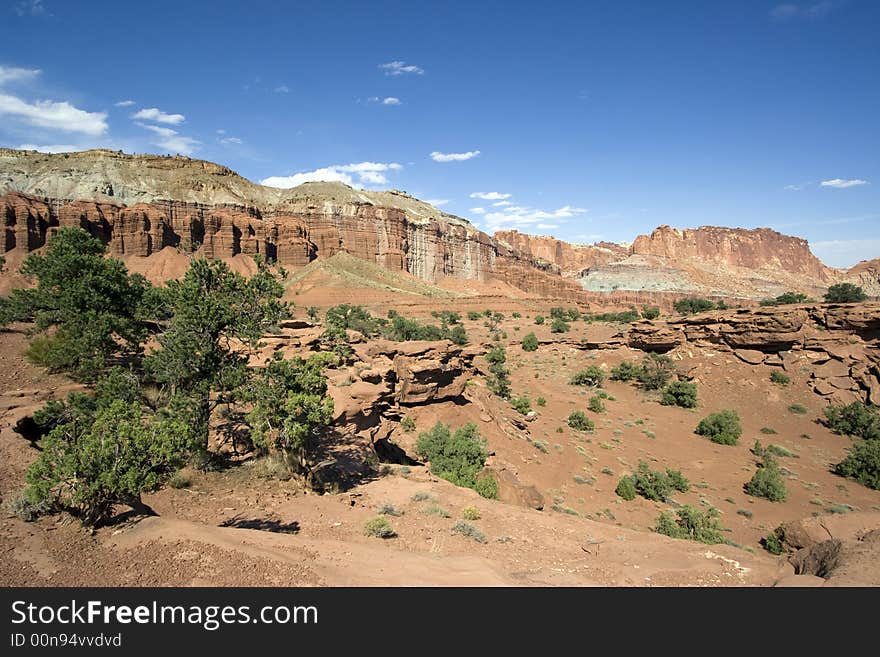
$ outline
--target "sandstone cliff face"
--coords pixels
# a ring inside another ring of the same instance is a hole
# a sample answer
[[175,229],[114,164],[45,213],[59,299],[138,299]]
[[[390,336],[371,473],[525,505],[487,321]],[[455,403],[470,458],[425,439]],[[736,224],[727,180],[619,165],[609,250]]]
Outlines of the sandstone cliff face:
[[668,226],[660,226],[649,235],[638,235],[632,246],[633,255],[656,256],[680,263],[690,262],[717,266],[775,271],[807,277],[820,284],[831,280],[831,270],[820,262],[810,251],[806,240],[781,234],[770,229],[762,228],[750,230],[705,226],[697,229],[678,230]]
[[846,271],[843,280],[862,287],[869,296],[880,296],[880,258],[867,261],[863,261]]
[[494,239],[511,248],[533,258],[554,265],[564,276],[574,276],[586,269],[600,264],[604,264],[625,258],[629,253],[627,248],[617,244],[604,242],[591,245],[577,245],[568,243],[549,236],[534,236],[512,230],[495,232]]

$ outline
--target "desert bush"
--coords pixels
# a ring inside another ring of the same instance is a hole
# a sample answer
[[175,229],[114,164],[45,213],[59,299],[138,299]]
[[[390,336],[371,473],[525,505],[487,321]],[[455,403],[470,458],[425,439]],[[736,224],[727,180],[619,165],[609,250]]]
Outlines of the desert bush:
[[723,530],[719,521],[720,512],[712,506],[705,513],[689,505],[686,505],[676,511],[677,518],[669,512],[664,512],[659,516],[656,527],[657,532],[673,538],[686,539],[709,544],[724,543]]
[[378,516],[366,522],[364,526],[364,531],[365,535],[376,538],[387,539],[395,537],[396,534],[393,528],[386,518],[382,516]]
[[785,550],[780,539],[775,532],[772,532],[761,540],[762,547],[773,555],[781,555],[785,553]]
[[629,381],[637,379],[640,369],[638,365],[630,361],[624,361],[611,370],[611,379],[617,381]]
[[432,504],[422,509],[422,513],[426,515],[434,516],[444,518],[450,518],[451,514],[446,510],[436,504]]
[[539,342],[537,338],[534,333],[530,333],[523,337],[522,344],[522,349],[527,352],[532,352],[536,351],[539,347]]
[[485,440],[481,438],[476,425],[470,422],[452,433],[449,426],[439,422],[429,431],[419,435],[416,445],[416,451],[419,456],[429,461],[432,473],[457,485],[474,489],[477,484],[477,475],[482,469],[488,456]]
[[537,325],[541,325],[545,323],[545,317],[541,315],[536,315],[534,319],[534,323]]
[[590,386],[594,387],[600,385],[605,379],[605,374],[600,368],[594,365],[590,365],[587,369],[575,373],[570,380],[571,385],[575,385]]
[[576,410],[571,413],[568,418],[568,426],[576,430],[583,431],[593,431],[595,427],[593,421],[588,418],[582,411]]
[[459,521],[453,526],[452,531],[462,535],[482,544],[487,542],[485,535],[475,527],[464,521]]
[[522,317],[521,313],[517,312],[513,312],[512,315],[513,318],[518,319]]
[[588,404],[588,410],[597,413],[601,413],[605,412],[606,408],[602,402],[602,398],[596,395],[589,399]]
[[416,429],[416,424],[414,418],[407,416],[402,419],[401,423],[401,427],[404,432],[410,433]]
[[745,484],[744,491],[751,496],[763,498],[773,502],[784,501],[787,493],[785,483],[775,459],[765,451],[764,456],[751,480]]
[[633,480],[629,475],[621,477],[615,490],[616,494],[627,501],[631,501],[635,499],[636,495],[636,488]]
[[[619,490],[625,478],[630,481],[633,491],[649,500],[662,501],[666,499],[673,489],[686,493],[690,487],[688,480],[679,471],[667,469],[665,473],[652,470],[647,462],[640,461],[637,470],[630,475],[622,478],[618,485]],[[630,488],[628,484],[623,484],[623,490],[628,493]]]
[[645,319],[651,320],[655,319],[659,317],[661,313],[660,308],[655,306],[643,306],[642,311],[642,317]]
[[698,435],[706,436],[713,442],[725,445],[736,445],[738,440],[742,433],[739,417],[735,410],[724,410],[723,411],[712,413],[701,420],[695,430]]
[[504,399],[508,399],[511,394],[511,389],[509,377],[509,371],[506,366],[506,350],[502,344],[495,345],[486,355],[486,358],[489,363],[489,370],[493,377],[487,381],[488,388],[496,395]]
[[558,318],[554,318],[552,322],[551,327],[551,333],[562,333],[570,331],[570,325],[563,320]]
[[526,396],[519,396],[521,397],[516,397],[511,400],[511,404],[514,409],[521,414],[525,415],[531,411],[531,404],[530,399]]
[[180,471],[178,471],[171,476],[168,481],[168,485],[176,489],[184,489],[189,488],[192,484],[192,480],[190,476]]
[[546,406],[546,399],[543,397],[538,397],[536,400],[536,404],[540,407],[542,407]]
[[794,403],[789,406],[788,409],[791,413],[801,415],[807,414],[808,410],[805,406],[799,403]]
[[584,319],[591,322],[595,321],[613,323],[629,323],[637,321],[641,317],[636,309],[631,309],[627,311],[602,313],[590,315],[584,315]]
[[403,512],[397,509],[394,505],[390,504],[383,504],[378,510],[378,514],[386,516],[398,517],[403,515]]
[[41,516],[52,512],[53,508],[50,502],[46,500],[33,501],[29,499],[26,492],[6,499],[3,505],[7,511],[25,522],[32,522]]
[[876,490],[880,490],[880,439],[858,441],[850,449],[846,458],[835,466],[833,470],[838,475],[856,480],[863,485]]
[[472,321],[476,321],[480,319],[483,315],[479,312],[475,311],[469,311],[467,314],[468,319]]
[[478,520],[482,517],[477,507],[469,506],[462,509],[462,515],[463,519],[473,521]]
[[791,380],[789,376],[779,371],[773,371],[770,376],[770,381],[776,384],[783,385],[788,385]]
[[666,475],[672,488],[680,492],[687,492],[690,488],[689,481],[684,477],[680,471],[668,469],[666,471]]
[[862,288],[851,283],[839,283],[829,287],[824,297],[825,301],[831,303],[845,303],[866,301],[867,295]]
[[665,355],[652,353],[642,359],[636,377],[644,389],[649,390],[659,390],[663,388],[671,378],[675,370],[673,362],[669,357]]
[[478,494],[487,499],[496,499],[498,494],[498,484],[496,479],[491,475],[486,474],[477,479],[474,489]]
[[802,293],[788,291],[774,298],[763,299],[759,302],[761,306],[774,306],[783,305],[804,303],[809,300],[808,296]]
[[868,440],[880,440],[880,415],[877,408],[860,402],[853,402],[848,405],[830,405],[824,411],[827,426],[837,433],[844,435],[858,437]]
[[663,405],[672,405],[687,408],[695,408],[697,405],[697,388],[696,384],[690,382],[676,381],[670,384],[664,389],[660,403]]
[[709,300],[702,298],[694,298],[683,298],[674,303],[674,308],[677,313],[684,315],[693,314],[710,310],[716,309],[716,304]]

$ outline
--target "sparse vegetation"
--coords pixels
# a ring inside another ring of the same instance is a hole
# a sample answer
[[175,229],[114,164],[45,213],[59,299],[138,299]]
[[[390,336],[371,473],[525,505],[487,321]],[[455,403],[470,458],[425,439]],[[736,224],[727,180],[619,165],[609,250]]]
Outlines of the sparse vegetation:
[[774,298],[767,298],[763,299],[759,302],[761,306],[774,306],[805,303],[809,300],[808,296],[802,293],[788,291]]
[[484,545],[487,541],[485,536],[482,532],[472,525],[463,521],[459,521],[453,526],[452,531]]
[[674,365],[672,359],[665,355],[652,353],[642,359],[636,377],[644,389],[649,390],[659,390],[663,388],[671,378],[674,372]]
[[785,550],[779,538],[775,532],[772,532],[761,540],[762,547],[770,553],[777,556],[785,553]]
[[527,352],[533,352],[538,350],[539,344],[538,340],[534,333],[532,332],[523,337],[522,344],[522,349]]
[[866,301],[867,295],[862,288],[851,283],[844,282],[830,286],[824,296],[825,302],[832,303],[848,303]]
[[707,437],[713,442],[724,445],[736,445],[742,433],[742,430],[738,414],[732,410],[724,410],[719,412],[713,413],[702,419],[695,430],[695,433]]
[[712,507],[703,512],[689,505],[686,505],[676,511],[676,517],[669,512],[662,512],[657,521],[656,532],[674,538],[691,540],[709,544],[723,543],[722,529],[719,520],[720,513],[716,508]]
[[478,488],[477,475],[482,469],[488,456],[484,440],[480,436],[476,425],[470,422],[452,433],[448,425],[438,422],[430,431],[420,434],[416,444],[416,451],[419,456],[429,461],[432,473],[457,485],[474,489],[482,495],[482,490]]
[[642,316],[644,319],[651,320],[656,319],[660,316],[661,312],[659,307],[653,306],[643,306],[642,311]]
[[834,472],[841,476],[854,479],[863,485],[876,490],[880,490],[880,439],[871,439],[857,442],[850,449],[846,458],[834,467]]
[[709,300],[702,298],[691,297],[678,300],[673,304],[676,312],[683,315],[688,315],[713,310],[717,308],[716,304]]
[[543,397],[538,397],[536,400],[536,404],[540,407],[545,407],[546,405],[546,399]]
[[545,317],[541,315],[536,315],[534,319],[534,323],[537,325],[543,325],[545,322]]
[[876,407],[859,402],[853,402],[848,405],[830,405],[824,411],[827,426],[836,433],[849,436],[857,437],[867,440],[880,440],[880,413]]
[[762,461],[758,465],[758,469],[750,481],[745,484],[744,491],[751,496],[763,498],[773,502],[785,501],[787,493],[785,484],[776,461],[772,456],[765,451]]
[[589,410],[595,413],[603,413],[606,409],[604,405],[600,396],[594,395],[589,399],[588,404],[588,410]]
[[630,361],[624,361],[611,370],[611,379],[617,381],[621,381],[625,382],[637,379],[640,369],[638,365]]
[[378,516],[364,523],[364,534],[371,537],[385,539],[395,538],[396,534],[393,528],[386,518],[382,516]]
[[523,396],[516,397],[511,400],[511,404],[514,409],[521,414],[524,415],[528,414],[531,410],[531,403],[529,397],[524,395]]
[[450,518],[451,516],[449,512],[436,504],[431,504],[423,509],[422,512],[423,514],[433,516],[444,518]]
[[475,521],[480,519],[481,515],[478,509],[472,506],[467,506],[462,511],[462,518],[466,520]]
[[401,427],[404,432],[409,433],[413,432],[416,428],[416,424],[414,419],[409,416],[405,416],[401,422]]
[[593,431],[595,427],[594,423],[582,411],[576,410],[571,413],[568,418],[568,426],[579,431]]
[[771,373],[770,378],[770,382],[780,385],[789,385],[791,381],[790,377],[780,371],[776,370]]
[[[640,461],[637,470],[630,475],[622,477],[618,484],[617,493],[625,499],[634,499],[636,493],[647,499],[655,501],[664,501],[673,490],[677,490],[681,492],[687,492],[690,488],[689,482],[679,471],[667,469],[665,473],[652,470],[647,462]],[[627,497],[630,491],[634,491],[632,497]]]
[[564,333],[570,331],[570,325],[562,319],[554,318],[551,324],[551,333]]
[[569,382],[573,385],[591,386],[594,387],[600,385],[605,379],[605,374],[600,368],[594,365],[591,365],[586,369],[575,373]]
[[799,403],[794,403],[789,406],[788,409],[791,413],[799,415],[803,415],[807,413],[808,409],[803,405]]
[[697,387],[695,383],[680,381],[676,381],[671,383],[664,389],[660,403],[663,405],[672,405],[687,408],[695,408],[697,405]]
[[486,358],[489,363],[489,371],[493,376],[486,384],[492,392],[503,399],[508,399],[511,394],[511,389],[509,377],[509,371],[506,366],[506,351],[503,345],[497,344],[486,354]]

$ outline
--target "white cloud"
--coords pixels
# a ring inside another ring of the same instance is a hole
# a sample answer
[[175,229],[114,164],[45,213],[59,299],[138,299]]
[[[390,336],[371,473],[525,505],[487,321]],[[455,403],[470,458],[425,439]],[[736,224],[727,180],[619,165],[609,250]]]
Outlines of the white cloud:
[[375,103],[390,106],[400,105],[401,103],[400,99],[395,97],[391,97],[381,98],[376,96],[372,96],[367,99],[367,103]]
[[114,103],[114,106],[119,107],[129,107],[135,105],[135,101],[131,100],[125,100]]
[[52,16],[52,14],[47,11],[43,4],[42,0],[23,0],[16,5],[15,10],[16,14],[21,17],[28,16],[38,17],[39,16]]
[[218,134],[222,134],[220,135],[226,134],[226,130],[224,129],[217,129],[216,132]]
[[0,94],[0,116],[8,116],[17,118],[33,126],[68,132],[78,132],[95,136],[104,134],[108,128],[106,121],[106,114],[89,112],[77,108],[65,101],[59,102],[45,100],[28,103],[15,96]]
[[259,181],[264,185],[279,188],[291,188],[307,182],[342,182],[353,187],[367,184],[380,185],[389,183],[385,173],[389,171],[397,171],[403,168],[399,163],[382,163],[366,161],[368,162],[355,163],[344,165],[333,165],[310,171],[296,173],[289,176],[273,176]]
[[551,224],[546,220],[563,220],[588,212],[585,208],[574,207],[568,205],[549,211],[519,206],[510,206],[499,211],[485,213],[484,222],[488,232],[493,232],[499,230],[528,227],[533,225],[537,228],[544,226],[558,227],[558,223]]
[[499,201],[492,204],[493,207],[501,207],[513,205],[510,201],[506,200],[501,200],[503,201]]
[[134,122],[139,126],[160,136],[153,144],[162,148],[169,152],[177,153],[185,155],[190,155],[196,151],[201,142],[192,138],[180,135],[178,132],[170,128],[146,124],[139,122]]
[[243,144],[243,140],[239,138],[235,137],[227,137],[219,139],[220,143],[225,145],[232,144]]
[[431,159],[437,162],[466,161],[478,156],[481,151],[478,150],[461,153],[444,153],[437,151],[432,152],[430,155]]
[[139,122],[135,122],[138,126],[155,133],[163,137],[171,137],[177,135],[177,131],[172,129],[159,126],[150,125]]
[[557,224],[552,224],[540,223],[536,225],[536,228],[543,230],[554,229],[559,227],[559,225]]
[[482,215],[486,213],[486,209],[482,207],[474,207],[469,210],[472,214]]
[[841,240],[819,241],[810,244],[811,251],[826,264],[833,267],[846,268],[853,266],[862,260],[868,260],[880,257],[880,239],[855,239],[853,240]]
[[820,0],[822,1],[799,4],[800,3],[785,3],[775,6],[770,12],[771,17],[778,20],[787,20],[799,18],[807,18],[814,19],[823,17],[842,4],[840,0]]
[[787,185],[783,188],[786,190],[793,191],[800,191],[812,184],[808,182],[809,183],[793,184]]
[[439,207],[445,205],[449,203],[449,199],[432,199],[424,201],[432,206]]
[[290,92],[289,86],[282,84],[275,87],[274,90],[275,93],[282,93],[286,94]]
[[24,150],[32,150],[44,153],[55,153],[76,152],[90,149],[89,148],[76,145],[68,144],[39,145],[33,144],[20,144],[17,149]]
[[393,61],[384,64],[380,64],[378,68],[384,71],[386,76],[398,76],[406,74],[412,74],[423,75],[425,70],[415,65],[408,65],[403,61]]
[[148,108],[146,109],[141,109],[130,117],[133,119],[152,120],[161,123],[165,123],[175,125],[179,124],[185,121],[185,116],[180,114],[169,114],[162,111],[157,108]]
[[[477,198],[487,200],[493,200],[510,199],[511,194],[492,191],[493,192],[474,192],[470,194],[470,198]],[[503,204],[510,205],[510,201],[505,201]],[[496,206],[502,205],[502,203],[495,203]]]
[[835,179],[828,180],[820,182],[820,186],[825,187],[840,188],[840,189],[869,184],[868,181],[859,179],[843,179],[837,178]]
[[8,67],[0,66],[0,85],[10,82],[15,82],[33,79],[42,73],[40,69],[29,69],[13,67]]

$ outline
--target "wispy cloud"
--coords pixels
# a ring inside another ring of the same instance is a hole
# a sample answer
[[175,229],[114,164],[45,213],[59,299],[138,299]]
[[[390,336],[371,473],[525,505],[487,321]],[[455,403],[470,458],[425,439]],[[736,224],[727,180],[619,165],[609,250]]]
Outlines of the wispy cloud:
[[367,99],[368,103],[375,103],[387,106],[391,106],[400,105],[401,103],[400,99],[396,97],[389,97],[381,98],[376,96],[372,96]]
[[381,185],[389,183],[386,174],[390,171],[397,171],[403,168],[401,164],[372,162],[355,163],[344,165],[333,165],[310,171],[300,172],[287,176],[273,176],[259,181],[264,185],[279,188],[291,188],[307,182],[341,182],[353,187],[360,185]]
[[818,2],[796,3],[783,3],[775,6],[770,12],[770,16],[776,20],[809,19],[815,19],[824,17],[843,3],[838,0],[823,0]]
[[[586,213],[588,209],[566,205],[555,210],[549,211],[519,206],[509,206],[500,211],[486,213],[483,218],[484,225],[489,232],[508,229],[528,227],[533,225],[537,228],[541,225],[551,225],[547,220],[565,220]],[[551,224],[555,228],[561,222]]]
[[243,140],[239,138],[235,137],[224,137],[219,140],[221,144],[226,145],[234,144],[237,145],[243,144]]
[[474,207],[469,210],[472,214],[482,215],[486,213],[486,209],[482,207]]
[[184,155],[190,155],[194,153],[202,143],[197,140],[186,136],[181,135],[175,130],[165,127],[146,124],[139,122],[135,122],[138,126],[155,134],[159,137],[153,144],[165,149],[168,152],[178,153]]
[[162,123],[176,125],[185,122],[185,116],[181,114],[174,114],[166,113],[157,108],[148,108],[140,110],[131,116],[132,119],[150,120]]
[[33,126],[67,132],[77,132],[94,136],[101,135],[107,132],[106,114],[99,112],[89,112],[78,108],[65,101],[59,102],[44,100],[40,100],[30,103],[12,95],[0,94],[0,116],[7,116]]
[[386,76],[399,76],[407,74],[423,75],[425,71],[420,67],[415,65],[409,65],[402,61],[398,60],[378,65],[379,70],[384,70]]
[[493,207],[500,207],[509,206],[513,203],[507,200],[502,200],[492,204]]
[[43,0],[23,0],[16,5],[14,10],[17,15],[22,17],[27,16],[37,17],[44,16],[52,16],[43,4]]
[[[485,200],[496,200],[509,199],[512,194],[493,191],[491,192],[474,192],[470,194],[470,198],[477,198]],[[508,205],[512,204],[508,201],[503,201],[500,203],[496,203],[492,205],[498,206],[503,204]]]
[[124,100],[114,103],[115,108],[116,107],[129,107],[135,105],[135,101],[131,100]]
[[466,161],[476,157],[482,152],[477,150],[461,153],[446,153],[435,151],[430,154],[431,159],[437,162]]
[[55,153],[76,152],[84,150],[88,150],[89,147],[83,147],[78,145],[68,144],[36,145],[38,144],[20,144],[17,149],[24,150],[31,150],[46,153]]
[[0,85],[12,82],[20,82],[34,79],[41,74],[41,69],[31,69],[0,66]]
[[559,227],[559,224],[554,224],[540,223],[536,225],[536,229],[547,230],[554,229]]
[[793,184],[785,185],[784,189],[790,191],[800,191],[804,189],[809,186],[815,184],[812,182],[805,182],[807,183]]
[[431,200],[426,200],[426,204],[427,203],[433,206],[438,207],[445,205],[449,203],[449,199],[429,199]]
[[290,92],[290,88],[286,85],[284,84],[280,84],[275,87],[274,90],[275,93],[279,93],[286,94]]
[[869,184],[868,181],[859,179],[844,179],[836,178],[830,180],[822,181],[820,184],[821,187],[827,187],[838,188],[840,189]]

